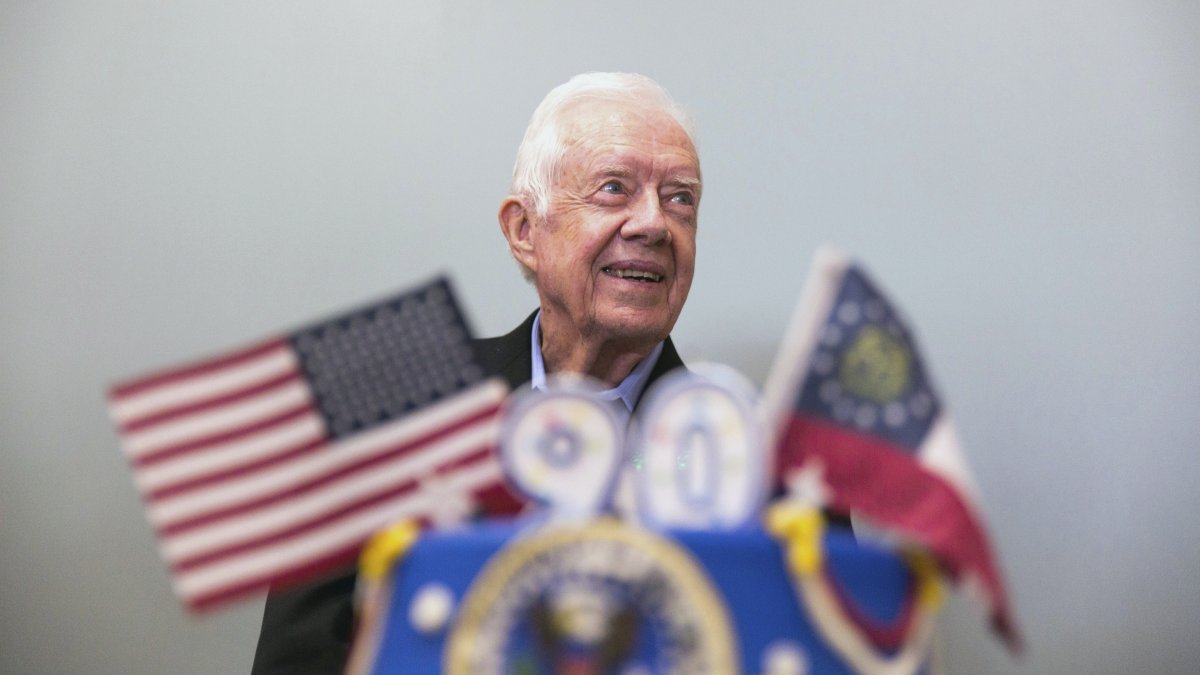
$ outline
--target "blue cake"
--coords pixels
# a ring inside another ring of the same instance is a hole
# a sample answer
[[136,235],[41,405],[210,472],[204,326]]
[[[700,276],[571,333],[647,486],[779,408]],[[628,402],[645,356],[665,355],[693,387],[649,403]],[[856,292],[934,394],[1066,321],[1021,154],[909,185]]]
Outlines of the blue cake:
[[571,523],[534,519],[484,523],[459,529],[421,533],[411,525],[379,536],[364,557],[362,611],[350,672],[479,674],[616,673],[628,675],[656,673],[927,673],[938,583],[930,565],[876,545],[859,542],[846,530],[824,527],[816,511],[778,505],[768,511],[765,526],[723,531],[654,531],[610,517]]

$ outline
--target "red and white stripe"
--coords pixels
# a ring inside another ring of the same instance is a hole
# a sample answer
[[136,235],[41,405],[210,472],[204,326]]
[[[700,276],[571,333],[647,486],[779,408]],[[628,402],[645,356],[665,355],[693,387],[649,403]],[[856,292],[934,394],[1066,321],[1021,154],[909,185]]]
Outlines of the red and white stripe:
[[400,518],[426,519],[436,510],[432,495],[421,487],[422,479],[438,475],[443,496],[446,488],[485,499],[503,483],[502,472],[492,450],[497,434],[496,414],[508,388],[500,381],[488,381],[412,414],[352,436],[330,440],[288,342],[276,340],[202,363],[117,386],[110,394],[110,409],[146,505],[148,518],[159,534],[160,548],[171,569],[176,592],[190,608],[201,609],[260,590],[272,583],[299,579],[353,559],[363,541],[376,530]]

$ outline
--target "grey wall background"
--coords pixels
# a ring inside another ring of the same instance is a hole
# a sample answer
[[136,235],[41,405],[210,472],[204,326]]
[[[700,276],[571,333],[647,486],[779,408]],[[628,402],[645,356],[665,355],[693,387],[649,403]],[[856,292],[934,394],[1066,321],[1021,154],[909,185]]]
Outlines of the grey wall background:
[[259,603],[196,620],[177,606],[104,410],[103,392],[115,380],[229,347],[390,292],[442,269],[454,275],[480,334],[498,334],[516,324],[535,303],[505,253],[494,217],[524,125],[541,95],[576,72],[599,69],[642,71],[658,79],[696,114],[705,179],[697,281],[675,335],[685,359],[728,362],[762,382],[817,245],[829,241],[860,255],[913,319],[966,442],[1030,649],[1024,661],[1008,659],[970,605],[955,599],[943,622],[941,650],[950,673],[1192,672],[1200,658],[1200,457],[1200,39],[1200,8],[1191,2],[1016,2],[999,3],[771,3],[737,10],[693,3],[243,2],[2,2],[0,8],[0,669],[4,673],[229,673],[248,671],[257,634]]

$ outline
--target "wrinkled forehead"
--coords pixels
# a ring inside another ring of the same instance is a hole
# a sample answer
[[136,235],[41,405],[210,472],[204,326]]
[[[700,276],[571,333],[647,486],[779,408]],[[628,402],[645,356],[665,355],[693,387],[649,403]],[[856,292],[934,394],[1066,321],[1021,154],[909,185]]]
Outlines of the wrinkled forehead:
[[564,108],[560,121],[559,132],[564,164],[560,169],[568,169],[570,165],[596,160],[596,154],[624,149],[669,156],[699,177],[699,160],[693,143],[687,132],[671,114],[660,106],[642,102],[596,98],[581,98]]

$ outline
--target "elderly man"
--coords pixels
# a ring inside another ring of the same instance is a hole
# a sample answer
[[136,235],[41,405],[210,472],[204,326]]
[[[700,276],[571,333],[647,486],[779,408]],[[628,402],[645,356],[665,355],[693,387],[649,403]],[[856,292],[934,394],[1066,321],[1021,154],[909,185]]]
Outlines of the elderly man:
[[[535,111],[517,154],[511,193],[500,205],[499,222],[511,253],[536,288],[541,308],[507,336],[478,341],[481,363],[516,387],[527,382],[542,387],[549,373],[587,374],[611,388],[601,394],[627,419],[648,383],[681,363],[668,337],[687,297],[694,269],[697,213],[701,192],[699,161],[684,113],[658,84],[641,75],[593,73],[578,76],[551,91]],[[273,594],[268,598],[253,673],[335,673],[343,668],[351,635],[353,574],[308,587]]]
[[[482,342],[484,360],[516,384],[531,380],[539,387],[546,373],[565,372],[586,374],[614,388],[606,395],[622,401],[628,414],[651,377],[681,364],[667,338],[688,295],[694,269],[697,214],[701,190],[699,161],[682,113],[658,85],[641,75],[597,74],[580,75],[552,91],[535,112],[518,153],[511,194],[500,204],[499,221],[511,253],[537,288],[541,309],[510,335]],[[513,363],[524,358],[530,366],[517,373]]]

